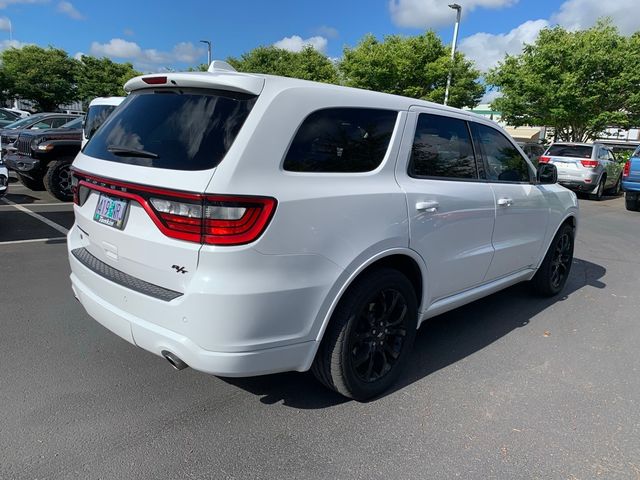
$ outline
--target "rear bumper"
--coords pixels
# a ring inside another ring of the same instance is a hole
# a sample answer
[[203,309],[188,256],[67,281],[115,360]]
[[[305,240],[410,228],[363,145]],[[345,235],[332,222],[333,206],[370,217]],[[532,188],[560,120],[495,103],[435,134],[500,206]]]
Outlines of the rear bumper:
[[571,190],[583,192],[590,192],[597,188],[598,184],[598,178],[597,176],[594,178],[587,178],[582,180],[563,178],[558,178],[558,183],[563,186]]
[[[305,255],[287,256],[262,255],[250,249],[235,252],[238,261],[230,262],[225,252],[201,256],[197,273],[186,292],[169,301],[153,297],[109,280],[86,266],[71,252],[80,246],[77,229],[74,225],[68,236],[72,288],[76,297],[94,319],[111,331],[131,343],[160,356],[163,350],[173,353],[192,368],[211,374],[234,377],[259,375],[287,371],[303,371],[309,369],[318,346],[319,311],[331,287],[342,270],[322,257]],[[251,264],[245,275],[242,271],[241,261]],[[222,279],[217,284],[214,277]]]
[[640,181],[622,181],[621,186],[623,191],[628,192],[640,192]]

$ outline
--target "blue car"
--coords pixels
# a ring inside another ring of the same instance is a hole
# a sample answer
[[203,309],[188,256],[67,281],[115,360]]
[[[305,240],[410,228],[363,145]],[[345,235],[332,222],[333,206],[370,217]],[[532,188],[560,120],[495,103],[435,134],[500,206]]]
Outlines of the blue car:
[[640,145],[634,152],[629,161],[625,164],[622,179],[622,188],[625,193],[625,199],[626,209],[632,211],[640,211]]

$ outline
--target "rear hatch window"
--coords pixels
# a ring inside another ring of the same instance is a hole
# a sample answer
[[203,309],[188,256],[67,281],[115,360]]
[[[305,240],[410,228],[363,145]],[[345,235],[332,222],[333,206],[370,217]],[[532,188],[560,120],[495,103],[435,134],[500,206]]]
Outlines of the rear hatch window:
[[164,89],[144,90],[131,93],[118,109],[93,136],[83,151],[86,155],[104,160],[135,165],[166,169],[192,171],[215,168],[223,159],[255,103],[257,96],[210,89]]
[[557,156],[577,158],[591,158],[592,152],[592,146],[577,145],[551,145],[547,153],[547,156]]
[[104,122],[117,106],[113,105],[95,105],[88,108],[83,131],[85,139],[89,139]]

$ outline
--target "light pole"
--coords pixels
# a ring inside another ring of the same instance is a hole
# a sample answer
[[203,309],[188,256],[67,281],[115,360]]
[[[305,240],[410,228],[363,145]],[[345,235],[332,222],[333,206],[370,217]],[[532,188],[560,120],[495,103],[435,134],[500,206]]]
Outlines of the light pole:
[[457,41],[459,27],[462,7],[458,4],[453,4],[447,5],[451,8],[457,11],[456,21],[454,29],[453,41],[452,45],[451,56],[451,64],[448,76],[446,85],[444,101],[444,105],[447,105],[449,96],[449,92],[452,78],[453,68],[453,64],[455,56]]
[[208,67],[211,63],[212,59],[212,45],[210,41],[206,40],[200,40],[200,44],[201,43],[207,44],[208,48],[208,61],[207,65]]

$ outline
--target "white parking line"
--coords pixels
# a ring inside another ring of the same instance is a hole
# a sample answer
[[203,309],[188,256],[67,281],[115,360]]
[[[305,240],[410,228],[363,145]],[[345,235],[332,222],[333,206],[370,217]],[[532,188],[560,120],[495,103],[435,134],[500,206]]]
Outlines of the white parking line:
[[60,240],[65,240],[66,242],[66,237],[62,236],[60,237],[43,238],[35,239],[18,240],[10,241],[0,241],[0,246],[5,245],[17,244],[42,242]]
[[54,229],[66,235],[69,231],[69,230],[39,214],[35,213],[28,209],[5,198],[0,198],[0,202],[1,201],[16,208],[16,209],[33,217],[39,220]]
[[62,206],[69,205],[73,205],[73,202],[53,202],[51,203],[32,203],[24,205],[25,207],[40,206],[57,206],[64,205]]

